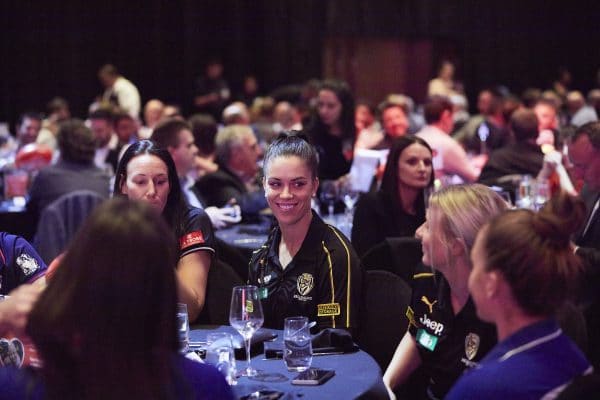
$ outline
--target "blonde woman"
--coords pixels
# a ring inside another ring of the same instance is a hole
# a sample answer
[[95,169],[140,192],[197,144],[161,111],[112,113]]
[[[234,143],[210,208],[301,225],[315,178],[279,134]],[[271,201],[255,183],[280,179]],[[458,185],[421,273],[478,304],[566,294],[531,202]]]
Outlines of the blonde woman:
[[[468,291],[468,278],[472,267],[469,255],[479,229],[493,217],[506,209],[506,204],[502,198],[486,186],[475,184],[450,186],[432,195],[426,215],[426,222],[416,231],[416,236],[422,240],[423,263],[428,266],[414,275],[412,300],[407,312],[410,327],[398,346],[393,358],[384,375],[385,383],[391,391],[406,380],[421,365],[430,381],[426,390],[428,398],[443,398],[452,385],[465,369],[472,367],[496,344],[496,333],[493,325],[480,321]],[[424,388],[420,396],[425,397]]]

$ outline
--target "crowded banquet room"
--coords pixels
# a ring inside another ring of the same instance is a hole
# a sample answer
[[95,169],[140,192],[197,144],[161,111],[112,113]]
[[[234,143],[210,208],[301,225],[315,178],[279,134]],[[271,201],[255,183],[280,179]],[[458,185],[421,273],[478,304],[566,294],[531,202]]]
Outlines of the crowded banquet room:
[[61,2],[1,1],[0,79],[0,399],[40,399],[303,399],[600,399],[600,3],[575,0],[567,2],[501,0],[455,2],[427,0],[157,0]]

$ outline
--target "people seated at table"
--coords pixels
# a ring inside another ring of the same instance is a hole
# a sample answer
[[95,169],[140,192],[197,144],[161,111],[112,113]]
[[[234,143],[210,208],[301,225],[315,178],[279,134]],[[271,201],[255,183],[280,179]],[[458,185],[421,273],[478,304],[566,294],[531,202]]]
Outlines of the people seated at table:
[[54,97],[47,103],[47,115],[42,122],[42,127],[36,139],[36,143],[46,146],[53,150],[57,150],[57,144],[56,135],[57,135],[60,123],[71,118],[71,114],[69,104],[63,97]]
[[254,252],[249,269],[249,283],[259,286],[265,318],[264,327],[283,329],[284,318],[297,315],[307,316],[311,321],[316,321],[318,329],[329,328],[344,328],[352,331],[357,328],[362,282],[359,260],[347,238],[337,228],[325,224],[311,208],[311,200],[316,194],[318,187],[318,159],[316,150],[301,136],[281,134],[268,148],[264,161],[264,186],[267,200],[277,222],[264,245]]
[[179,297],[180,301],[187,304],[191,323],[197,318],[204,305],[208,272],[215,252],[215,239],[210,220],[204,211],[187,205],[182,191],[174,162],[168,151],[159,147],[149,140],[143,140],[131,145],[125,152],[118,166],[114,186],[114,196],[123,196],[133,200],[145,202],[161,214],[171,229],[171,235],[177,239],[178,260],[176,270]]
[[34,214],[36,222],[38,217],[45,208],[60,197],[77,190],[89,190],[107,198],[110,192],[110,186],[108,174],[96,166],[93,161],[96,148],[96,143],[93,133],[80,119],[70,119],[60,124],[57,138],[60,155],[56,163],[41,170],[34,179],[30,188],[27,209]]
[[143,111],[144,124],[139,130],[139,139],[148,139],[151,135],[153,130],[157,123],[161,120],[163,116],[164,104],[161,100],[157,99],[151,99],[145,103]]
[[205,201],[207,206],[223,207],[233,201],[239,205],[244,216],[255,215],[260,211],[268,207],[264,197],[264,193],[257,180],[258,166],[257,162],[262,153],[261,149],[254,134],[249,126],[241,125],[229,125],[218,132],[215,140],[216,146],[216,160],[219,167],[216,172],[206,174],[197,181],[196,188]]
[[38,281],[43,284],[45,281],[44,277],[47,269],[47,265],[38,254],[31,244],[21,237],[5,232],[0,232],[0,295],[6,295],[14,289],[23,284],[36,282]]
[[499,343],[480,362],[478,368],[469,370],[458,380],[446,399],[528,399],[555,398],[574,378],[591,372],[592,368],[581,351],[561,330],[555,319],[558,310],[572,292],[581,270],[581,261],[573,254],[569,236],[578,229],[585,216],[585,205],[564,194],[551,199],[538,214],[528,210],[511,210],[494,218],[480,230],[471,253],[473,267],[469,279],[469,290],[476,307],[479,318],[496,326]]
[[425,223],[417,230],[416,236],[422,240],[423,263],[428,266],[415,273],[412,284],[412,301],[406,313],[409,320],[409,328],[399,344],[383,378],[386,385],[392,390],[406,381],[419,366],[429,380],[427,388],[420,388],[422,397],[427,390],[430,398],[443,398],[452,385],[465,369],[474,367],[497,342],[494,326],[479,319],[467,287],[468,278],[472,267],[469,255],[479,229],[494,216],[500,214],[507,206],[503,199],[488,187],[478,184],[449,186],[431,195]]
[[416,230],[425,220],[425,198],[424,193],[427,188],[432,188],[433,183],[432,150],[426,142],[418,137],[410,135],[398,138],[394,143],[389,154],[380,189],[376,192],[364,193],[358,201],[354,215],[352,231],[352,243],[359,256],[363,256],[368,250],[388,237],[414,236]]
[[36,142],[37,138],[42,126],[42,118],[41,114],[34,112],[27,112],[20,115],[16,127],[16,132],[17,148],[20,148],[28,144]]
[[191,127],[184,121],[176,119],[166,119],[159,123],[155,128],[151,138],[158,146],[168,151],[173,159],[177,173],[187,204],[194,207],[203,208],[210,219],[212,224],[215,228],[222,228],[234,223],[239,222],[240,217],[232,207],[219,208],[215,207],[204,207],[205,201],[195,187],[195,177],[196,158],[198,151],[191,131]]
[[193,114],[188,120],[194,139],[195,144],[198,148],[198,153],[196,157],[196,176],[200,177],[208,173],[214,172],[219,168],[215,161],[215,140],[218,129],[218,125],[212,116],[205,114]]
[[96,142],[96,150],[94,158],[94,164],[113,176],[118,164],[121,147],[118,138],[113,129],[113,109],[101,108],[90,113],[88,120],[90,128],[94,135]]
[[[516,174],[536,176],[542,168],[544,160],[544,155],[540,147],[536,142],[538,135],[538,120],[534,111],[526,109],[521,109],[514,112],[511,117],[509,126],[513,136],[514,142],[492,152],[488,160],[484,166],[478,179],[480,183],[488,185],[496,185],[503,186],[497,181],[504,176]],[[509,190],[514,191],[515,187],[510,185]]]
[[[583,179],[584,185],[579,195],[587,205],[586,217],[578,232],[574,235],[575,253],[583,259],[585,267],[581,297],[582,306],[584,307],[589,337],[594,338],[600,328],[600,298],[598,294],[598,288],[600,284],[600,122],[592,122],[579,127],[576,131],[569,145],[569,156],[573,165],[572,174],[575,180]],[[589,359],[596,368],[600,368],[600,348],[596,346],[589,346]]]
[[336,180],[345,175],[350,171],[353,155],[353,149],[356,136],[356,129],[354,121],[354,99],[349,87],[346,82],[334,80],[326,80],[321,85],[318,92],[316,110],[305,131],[319,154],[319,169],[318,176],[320,180]]
[[409,122],[407,109],[401,104],[390,101],[385,101],[378,106],[381,120],[381,125],[383,129],[378,138],[372,133],[369,139],[359,137],[357,141],[357,148],[367,148],[377,150],[390,149],[395,139],[406,135],[409,127]]
[[189,360],[178,354],[178,342],[176,317],[177,283],[173,270],[178,258],[171,229],[152,207],[143,203],[114,199],[98,208],[84,226],[65,255],[59,268],[31,311],[26,331],[32,339],[43,362],[40,371],[0,369],[0,384],[3,398],[121,398],[162,398],[173,399],[188,398],[233,399],[231,390],[221,373],[207,365]]
[[468,182],[473,182],[477,179],[479,172],[471,163],[464,149],[449,135],[452,130],[453,124],[453,107],[451,102],[447,98],[439,96],[435,96],[428,99],[424,107],[425,118],[427,125],[415,134],[426,141],[434,151],[434,156],[433,165],[436,177],[444,181],[451,181],[444,184],[452,183],[456,175],[459,181]]

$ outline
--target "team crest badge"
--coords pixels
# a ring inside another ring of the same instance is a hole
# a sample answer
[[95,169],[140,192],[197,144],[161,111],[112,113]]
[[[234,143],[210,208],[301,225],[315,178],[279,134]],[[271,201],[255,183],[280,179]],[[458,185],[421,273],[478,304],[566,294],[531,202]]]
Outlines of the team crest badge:
[[35,258],[29,255],[24,253],[24,254],[19,255],[17,259],[16,258],[16,263],[23,272],[26,277],[31,275],[39,269],[38,263]]
[[0,366],[4,366],[6,367],[11,366],[19,368],[22,364],[24,359],[24,354],[25,352],[23,343],[18,339],[8,339],[2,338],[0,341]]
[[313,289],[314,285],[314,279],[312,275],[308,273],[304,273],[297,277],[297,289],[300,294],[300,295],[305,296]]
[[478,351],[480,343],[480,339],[479,335],[473,333],[469,333],[466,337],[465,340],[465,353],[468,360],[472,360],[476,355]]

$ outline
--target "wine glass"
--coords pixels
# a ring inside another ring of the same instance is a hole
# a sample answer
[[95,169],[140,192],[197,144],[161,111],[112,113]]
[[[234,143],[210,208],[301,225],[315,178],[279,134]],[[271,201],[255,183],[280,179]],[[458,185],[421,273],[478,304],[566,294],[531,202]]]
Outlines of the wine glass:
[[320,188],[321,188],[320,195],[321,202],[328,205],[328,217],[330,221],[333,221],[334,205],[338,198],[338,189],[335,181],[331,180],[326,180],[321,183]]
[[262,307],[257,286],[238,286],[233,288],[232,294],[229,321],[231,326],[239,332],[244,339],[247,358],[247,364],[246,369],[241,372],[241,375],[250,377],[258,374],[257,370],[251,367],[251,356],[250,351],[251,339],[254,334],[262,325],[264,320]]

